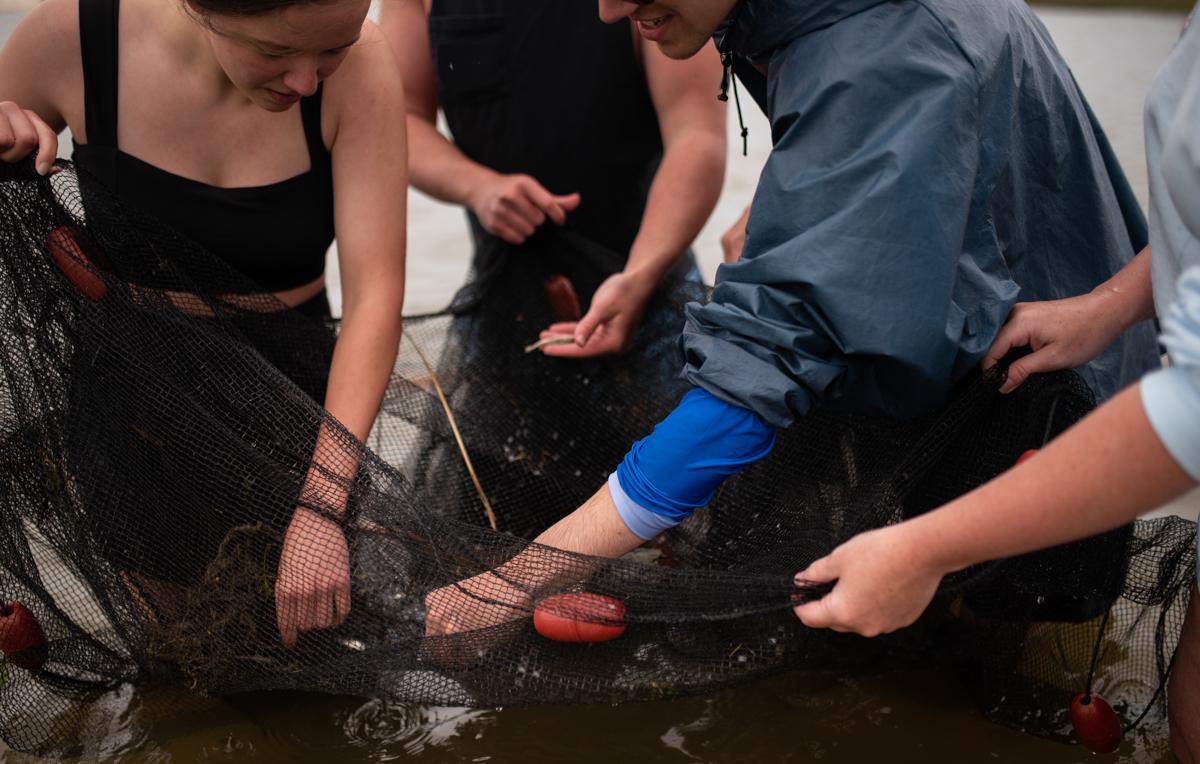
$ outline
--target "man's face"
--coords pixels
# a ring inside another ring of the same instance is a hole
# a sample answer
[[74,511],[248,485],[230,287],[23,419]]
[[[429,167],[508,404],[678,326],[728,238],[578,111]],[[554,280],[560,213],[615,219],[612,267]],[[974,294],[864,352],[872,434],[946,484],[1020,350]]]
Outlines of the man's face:
[[682,59],[690,57],[707,44],[718,27],[734,9],[738,0],[654,0],[645,4],[623,0],[598,0],[600,17],[607,23],[614,23],[626,17],[632,18],[638,30],[646,40],[657,43],[664,54],[671,58]]

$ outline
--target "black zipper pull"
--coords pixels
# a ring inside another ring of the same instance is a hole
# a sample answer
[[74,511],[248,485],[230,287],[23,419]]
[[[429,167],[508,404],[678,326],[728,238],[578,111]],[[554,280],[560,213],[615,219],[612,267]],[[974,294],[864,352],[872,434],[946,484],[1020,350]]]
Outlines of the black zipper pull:
[[724,51],[720,54],[722,66],[722,74],[718,98],[720,102],[728,102],[728,93],[732,68],[732,55],[729,51]]
[[731,51],[721,51],[722,76],[718,100],[728,102],[728,92],[731,80],[743,146],[743,156],[748,156],[748,128],[745,124],[740,104],[740,98],[736,78],[732,75],[733,55]]

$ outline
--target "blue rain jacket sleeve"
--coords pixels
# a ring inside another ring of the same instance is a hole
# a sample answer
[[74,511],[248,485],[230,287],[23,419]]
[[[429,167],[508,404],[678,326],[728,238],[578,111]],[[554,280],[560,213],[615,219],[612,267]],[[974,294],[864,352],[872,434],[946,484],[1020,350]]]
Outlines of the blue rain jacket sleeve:
[[720,269],[710,303],[689,305],[682,343],[687,379],[718,397],[753,410],[774,427],[787,427],[819,402],[836,406],[847,397],[856,411],[907,417],[927,412],[944,403],[949,387],[983,356],[1020,292],[1000,258],[974,258],[970,248],[985,227],[971,213],[982,142],[977,78],[970,64],[936,19],[914,2],[885,28],[863,28],[850,35],[830,35],[819,52],[798,44],[780,49],[771,59],[768,86],[775,145],[755,194],[742,261]]

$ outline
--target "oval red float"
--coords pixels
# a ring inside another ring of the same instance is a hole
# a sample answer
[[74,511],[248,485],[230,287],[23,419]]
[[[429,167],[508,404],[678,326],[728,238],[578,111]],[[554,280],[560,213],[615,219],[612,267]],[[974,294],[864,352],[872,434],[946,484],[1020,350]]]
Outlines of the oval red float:
[[575,290],[571,281],[565,275],[557,274],[546,279],[543,283],[544,292],[552,313],[556,321],[579,321],[582,315],[580,304]]
[[1120,745],[1122,733],[1120,720],[1110,705],[1100,696],[1094,693],[1079,693],[1072,702],[1070,709],[1071,722],[1079,741],[1090,750],[1096,753],[1110,753],[1116,750]]
[[549,597],[539,602],[534,610],[533,619],[535,629],[542,636],[555,641],[585,643],[608,641],[621,636],[625,629],[625,607],[618,599],[591,593],[567,593]]
[[1015,461],[1015,465],[1019,465],[1023,463],[1038,454],[1038,449],[1028,449],[1019,455]]
[[87,255],[84,247],[70,226],[60,226],[50,231],[47,237],[47,247],[51,258],[67,279],[84,297],[93,302],[101,300],[107,294],[107,285],[95,269],[95,264]]
[[46,661],[48,652],[46,637],[35,615],[25,606],[17,601],[0,604],[0,650],[11,663],[30,671],[38,671]]

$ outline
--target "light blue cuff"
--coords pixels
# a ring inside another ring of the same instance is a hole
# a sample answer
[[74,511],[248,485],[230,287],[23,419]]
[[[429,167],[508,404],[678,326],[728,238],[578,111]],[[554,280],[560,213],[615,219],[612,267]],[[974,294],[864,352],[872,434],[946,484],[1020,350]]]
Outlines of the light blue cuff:
[[632,533],[646,542],[664,531],[678,524],[679,520],[665,515],[654,513],[631,500],[622,487],[616,470],[608,477],[608,486],[619,516]]
[[1148,418],[1155,432],[1170,454],[1193,479],[1200,482],[1200,367],[1173,367],[1154,372],[1144,377],[1141,383],[1141,399]]

